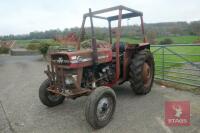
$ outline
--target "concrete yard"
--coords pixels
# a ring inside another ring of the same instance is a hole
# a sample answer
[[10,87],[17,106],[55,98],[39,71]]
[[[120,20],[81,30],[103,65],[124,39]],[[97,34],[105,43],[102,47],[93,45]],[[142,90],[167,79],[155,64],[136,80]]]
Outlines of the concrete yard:
[[[154,84],[152,90],[148,95],[142,96],[138,96],[133,93],[129,86],[129,82],[114,88],[117,96],[117,102],[116,111],[112,120],[106,127],[98,130],[92,129],[85,119],[84,109],[87,98],[86,96],[76,99],[77,100],[66,99],[63,104],[52,108],[48,108],[41,103],[38,96],[38,89],[40,85],[46,78],[46,76],[43,71],[46,69],[46,62],[42,61],[42,56],[0,56],[0,133],[73,133],[86,133],[90,132],[105,133],[174,133],[200,133],[200,95],[196,95],[189,92],[179,91],[172,88],[161,87],[160,85]],[[191,105],[191,126],[187,127],[167,127],[164,123],[164,103],[169,100],[189,100]]]

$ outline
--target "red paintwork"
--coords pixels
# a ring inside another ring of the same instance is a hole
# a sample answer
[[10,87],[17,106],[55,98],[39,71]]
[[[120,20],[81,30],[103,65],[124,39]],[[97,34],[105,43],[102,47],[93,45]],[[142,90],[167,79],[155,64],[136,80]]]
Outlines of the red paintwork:
[[[66,55],[71,63],[73,56],[80,56],[82,58],[86,59],[90,59],[92,60],[86,61],[85,61],[77,63],[72,63],[66,64],[67,67],[71,69],[79,68],[88,67],[86,66],[91,66],[93,65],[92,58],[92,51],[93,53],[92,49],[88,49],[84,50],[81,50],[73,52],[57,52],[52,54],[52,55],[56,54],[54,55]],[[98,59],[98,63],[102,63],[111,62],[112,60],[112,50],[108,48],[101,48],[97,50],[98,57],[106,56],[108,56],[100,59]]]

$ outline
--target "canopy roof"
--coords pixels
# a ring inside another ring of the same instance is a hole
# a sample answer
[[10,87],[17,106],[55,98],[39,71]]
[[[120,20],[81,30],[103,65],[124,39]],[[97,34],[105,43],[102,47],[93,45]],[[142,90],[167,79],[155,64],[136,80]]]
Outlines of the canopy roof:
[[[125,10],[130,12],[128,13],[122,14],[122,19],[124,19],[134,17],[141,16],[144,14],[141,12],[136,10],[120,5],[121,6],[117,6],[113,7],[100,10],[96,11],[93,11],[92,13],[92,17],[103,19],[105,19],[109,21],[118,20],[118,16],[120,15],[111,16],[107,17],[97,16],[100,14],[109,12],[117,10]],[[84,14],[85,17],[89,17],[90,15],[90,13],[88,13]]]

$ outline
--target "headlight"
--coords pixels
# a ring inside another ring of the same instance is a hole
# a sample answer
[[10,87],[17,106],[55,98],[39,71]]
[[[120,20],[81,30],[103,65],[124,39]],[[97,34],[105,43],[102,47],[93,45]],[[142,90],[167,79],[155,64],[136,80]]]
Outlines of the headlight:
[[67,76],[65,79],[65,84],[68,85],[72,85],[74,83],[74,79],[71,77]]
[[73,83],[77,81],[77,75],[69,75],[71,76],[66,76],[65,79],[65,83],[66,85],[70,85],[75,84]]

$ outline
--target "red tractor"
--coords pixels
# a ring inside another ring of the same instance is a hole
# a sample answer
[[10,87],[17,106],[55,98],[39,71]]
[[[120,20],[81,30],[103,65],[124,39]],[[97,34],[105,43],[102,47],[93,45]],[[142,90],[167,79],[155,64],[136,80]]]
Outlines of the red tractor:
[[[75,99],[80,96],[89,95],[86,105],[85,112],[86,119],[93,128],[99,128],[103,127],[109,123],[114,113],[116,105],[116,95],[112,88],[115,85],[120,85],[126,81],[130,81],[132,90],[137,94],[144,95],[150,92],[154,77],[154,59],[152,54],[150,51],[150,44],[146,42],[144,32],[143,17],[143,13],[123,6],[118,6],[92,12],[90,8],[88,13],[84,14],[80,34],[78,41],[77,46],[75,51],[67,50],[66,49],[62,51],[52,53],[50,65],[47,66],[47,70],[45,72],[48,77],[41,85],[39,89],[39,97],[42,103],[47,106],[52,107],[62,103],[64,101],[65,97]],[[141,31],[143,35],[143,43],[135,44],[128,44],[122,45],[120,41],[121,33],[121,23],[122,19],[126,19],[139,16],[141,20]],[[96,39],[93,24],[93,18],[102,19],[108,21],[109,31],[110,47],[98,48],[98,42]],[[90,18],[91,28],[91,48],[82,50],[80,47],[81,42],[84,38],[85,30],[84,26],[87,18]],[[118,26],[115,30],[115,42],[112,44],[112,31],[111,22],[116,20],[118,21]],[[99,16],[99,14],[105,13],[112,11],[118,11],[118,15],[106,17]],[[126,13],[122,13],[125,9]]]

